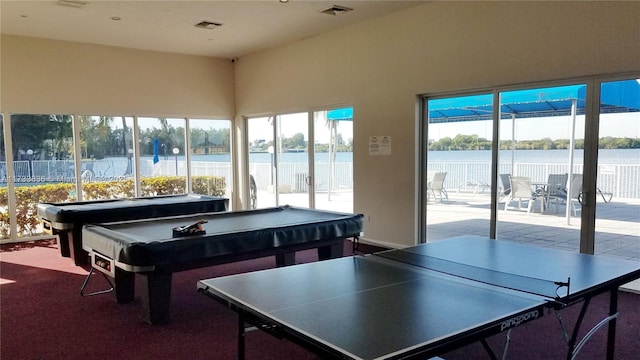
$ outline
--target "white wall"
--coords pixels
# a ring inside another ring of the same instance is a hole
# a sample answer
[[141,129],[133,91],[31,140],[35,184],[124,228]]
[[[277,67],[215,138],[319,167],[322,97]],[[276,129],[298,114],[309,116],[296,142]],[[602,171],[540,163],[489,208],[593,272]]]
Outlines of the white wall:
[[[511,84],[640,70],[640,2],[433,2],[422,6],[240,59],[236,64],[236,115],[242,116],[335,104],[353,103],[354,109],[354,147],[355,211],[370,215],[370,222],[366,223],[365,240],[411,246],[415,242],[416,216],[416,95]],[[391,135],[393,153],[389,156],[369,156],[368,138],[376,135]]]
[[0,44],[2,49],[0,61],[1,81],[0,106],[3,112],[48,113],[90,115],[194,116],[216,117],[230,119],[234,116],[234,83],[233,64],[227,60],[204,57],[155,52],[6,35],[2,35]]

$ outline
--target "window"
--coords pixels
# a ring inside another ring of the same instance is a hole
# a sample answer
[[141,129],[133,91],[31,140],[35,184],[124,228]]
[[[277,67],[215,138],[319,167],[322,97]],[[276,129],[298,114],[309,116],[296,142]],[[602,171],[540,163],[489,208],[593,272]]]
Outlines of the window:
[[[13,114],[11,118],[11,127],[13,174],[7,175],[15,184],[16,210],[18,228],[17,237],[35,235],[41,231],[39,221],[36,215],[36,207],[39,202],[50,202],[73,201],[77,198],[75,183],[76,177],[75,172],[73,139],[72,134],[72,117],[68,115],[46,114]],[[2,227],[8,226],[8,218],[3,216]],[[3,232],[3,236],[9,235]]]
[[201,194],[232,198],[232,170],[231,147],[231,121],[227,120],[195,119],[189,119],[190,143],[190,163],[193,192]]
[[135,196],[133,149],[133,117],[85,116],[79,116],[80,130],[80,148],[82,163],[80,174],[83,190],[83,200],[118,198],[125,198]]
[[185,154],[185,119],[171,118],[157,118],[139,117],[138,121],[139,133],[139,156],[138,163],[141,180],[141,196],[180,194],[186,193],[186,184],[187,166]]

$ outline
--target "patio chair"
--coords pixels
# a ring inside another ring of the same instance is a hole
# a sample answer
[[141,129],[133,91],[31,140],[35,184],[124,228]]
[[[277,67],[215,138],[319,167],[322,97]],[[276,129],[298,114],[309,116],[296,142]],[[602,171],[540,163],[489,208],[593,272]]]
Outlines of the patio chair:
[[433,177],[427,186],[428,190],[428,194],[430,193],[433,197],[435,202],[439,200],[442,203],[445,198],[448,202],[448,195],[447,191],[444,186],[444,182],[447,174],[447,172],[437,172],[433,174]]
[[570,196],[567,196],[567,188],[550,198],[550,200],[555,200],[555,210],[557,213],[557,206],[559,202],[567,203],[571,208],[573,216],[577,216],[577,212],[581,210],[580,198],[582,191],[583,174],[573,174],[571,182],[571,192]]
[[515,200],[518,204],[517,209],[523,209],[523,202],[526,201],[527,205],[526,209],[528,214],[530,213],[534,203],[536,199],[536,194],[532,192],[531,187],[531,182],[529,177],[510,177],[510,190],[511,190],[505,203],[504,211],[506,213],[508,209],[511,202]]
[[554,199],[557,195],[563,196],[566,192],[566,187],[568,178],[568,174],[567,173],[563,174],[549,174],[547,181],[546,187],[541,189],[537,196],[543,196],[544,201],[546,206],[548,207],[550,199]]
[[510,180],[511,175],[509,174],[499,174],[499,178],[501,185],[498,191],[499,198],[498,201],[502,200],[504,197],[509,195],[511,191],[511,187]]

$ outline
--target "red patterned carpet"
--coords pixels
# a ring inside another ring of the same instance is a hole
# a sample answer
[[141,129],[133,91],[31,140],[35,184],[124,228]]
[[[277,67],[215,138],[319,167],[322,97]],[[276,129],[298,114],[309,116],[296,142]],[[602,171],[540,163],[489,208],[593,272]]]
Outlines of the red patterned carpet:
[[[237,319],[235,312],[196,292],[196,282],[201,279],[274,267],[276,261],[271,257],[216,266],[174,274],[172,293],[172,321],[169,325],[151,326],[140,319],[141,308],[138,301],[128,304],[116,304],[109,295],[81,297],[79,291],[87,272],[59,254],[56,244],[51,240],[11,245],[2,245],[0,253],[0,359],[7,359],[190,359],[235,359]],[[566,346],[556,318],[551,312],[539,320],[513,330],[508,359],[564,359]],[[640,295],[621,292],[620,299],[616,351],[616,359],[638,359],[640,354]],[[260,332],[252,332],[247,335],[247,359],[318,359],[315,355],[290,342],[280,340]],[[604,359],[605,331],[599,331],[584,348],[579,359]],[[489,358],[480,344],[473,344],[441,356],[446,359],[483,359]],[[598,322],[608,310],[608,296],[600,296],[592,301],[592,308],[585,321],[589,327]],[[572,308],[561,311],[565,323],[572,325],[579,309]],[[504,336],[499,335],[488,339],[498,354],[502,352]],[[299,253],[298,262],[316,261],[314,250]],[[90,284],[95,290],[106,284],[96,275]],[[352,254],[351,243],[345,243],[346,254]],[[373,251],[377,249],[361,245],[362,251]]]

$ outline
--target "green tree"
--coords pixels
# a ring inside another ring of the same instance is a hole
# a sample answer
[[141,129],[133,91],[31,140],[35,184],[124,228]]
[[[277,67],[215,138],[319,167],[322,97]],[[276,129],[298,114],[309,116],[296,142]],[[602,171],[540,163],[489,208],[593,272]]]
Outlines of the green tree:
[[25,156],[28,150],[32,150],[34,158],[66,157],[73,154],[72,149],[72,127],[71,116],[65,115],[47,115],[17,114],[11,116],[12,148],[14,160],[22,160]]
[[292,137],[288,138],[283,138],[281,142],[281,145],[283,150],[290,149],[305,149],[306,147],[306,142],[304,139],[304,134],[300,133],[295,133]]

